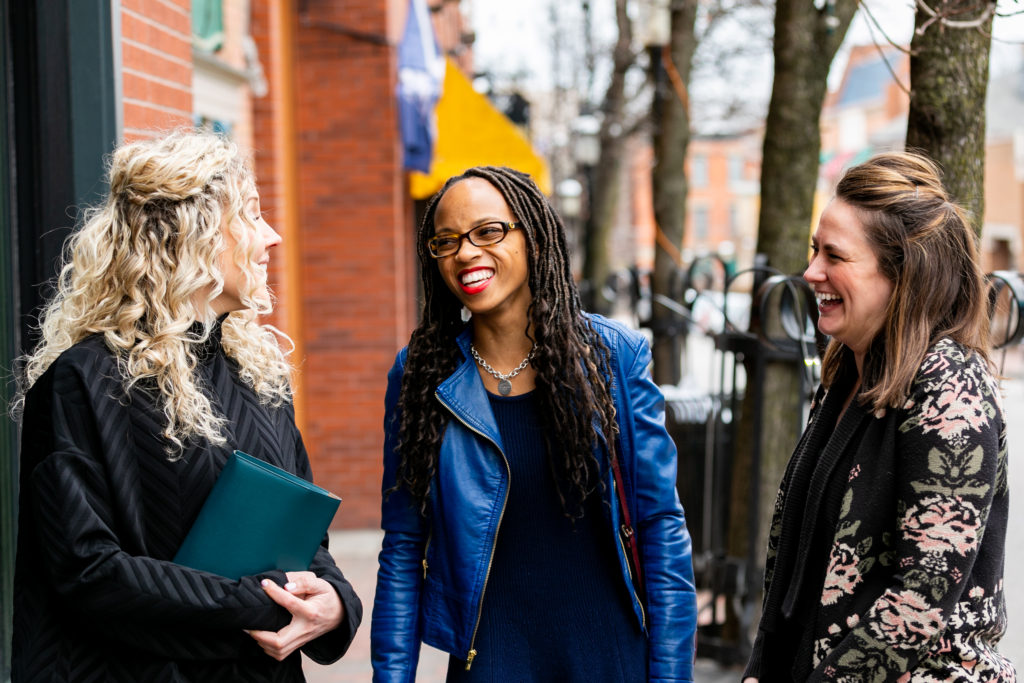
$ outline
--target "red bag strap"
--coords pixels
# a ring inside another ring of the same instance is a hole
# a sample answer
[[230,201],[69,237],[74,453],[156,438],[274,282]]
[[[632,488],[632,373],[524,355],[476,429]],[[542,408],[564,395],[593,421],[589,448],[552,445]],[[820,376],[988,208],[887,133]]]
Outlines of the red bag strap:
[[617,455],[613,453],[610,458],[615,480],[615,485],[622,516],[622,524],[620,528],[624,541],[630,551],[636,586],[642,601],[644,592],[644,584],[638,546],[635,530],[632,524],[629,508]]

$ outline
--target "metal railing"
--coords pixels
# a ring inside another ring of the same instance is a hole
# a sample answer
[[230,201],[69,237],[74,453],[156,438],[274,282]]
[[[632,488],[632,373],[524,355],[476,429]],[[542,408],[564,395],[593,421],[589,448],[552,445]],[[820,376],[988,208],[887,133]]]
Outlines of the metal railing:
[[[666,423],[677,445],[680,463],[676,485],[685,507],[693,544],[693,561],[699,591],[703,591],[698,653],[726,664],[746,661],[761,600],[764,539],[757,538],[761,505],[758,482],[761,477],[765,368],[767,363],[790,364],[800,379],[798,384],[804,410],[794,417],[796,434],[802,431],[811,398],[820,380],[820,356],[827,340],[817,330],[817,307],[813,291],[801,277],[783,274],[760,261],[754,267],[734,273],[717,256],[697,260],[673,273],[669,295],[651,294],[650,275],[635,268],[613,273],[599,292],[607,303],[620,308],[636,327],[651,329],[654,306],[670,310],[669,320],[659,322],[661,333],[704,337],[713,341],[711,356],[699,365],[713,368],[716,379],[706,391],[687,392],[675,387],[662,387],[666,395]],[[991,341],[1001,373],[1008,349],[1024,341],[1024,277],[1018,272],[1000,270],[988,275]],[[747,502],[749,537],[745,555],[738,557],[728,551],[733,469],[738,441],[737,430],[745,404],[750,411],[750,489]],[[752,281],[746,321],[734,316],[729,304],[737,283]],[[703,305],[717,309],[718,317],[710,324],[695,312]],[[739,620],[738,628],[724,629],[726,605]],[[684,344],[685,355],[696,352]]]

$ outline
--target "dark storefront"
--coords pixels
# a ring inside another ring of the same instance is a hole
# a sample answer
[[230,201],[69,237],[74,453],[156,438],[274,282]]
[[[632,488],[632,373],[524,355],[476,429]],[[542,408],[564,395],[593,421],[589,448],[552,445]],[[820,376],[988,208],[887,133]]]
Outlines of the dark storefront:
[[0,84],[5,94],[0,110],[0,160],[0,306],[0,475],[0,682],[9,679],[10,633],[17,494],[17,427],[6,412],[14,391],[13,374],[15,358],[33,345],[33,316],[46,292],[46,282],[54,277],[61,246],[75,222],[78,208],[91,204],[103,190],[103,159],[118,138],[116,71],[111,0],[64,0],[56,2],[29,2],[4,0],[0,17],[0,34],[3,38],[3,67],[0,71]]

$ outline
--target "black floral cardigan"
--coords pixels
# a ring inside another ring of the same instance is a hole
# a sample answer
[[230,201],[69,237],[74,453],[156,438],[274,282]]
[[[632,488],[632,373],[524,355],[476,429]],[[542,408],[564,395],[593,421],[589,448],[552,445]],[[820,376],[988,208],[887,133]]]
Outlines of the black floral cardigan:
[[763,683],[781,680],[840,681],[1015,681],[1014,667],[995,648],[1007,625],[1002,580],[1008,508],[1006,435],[997,383],[981,358],[946,338],[931,348],[916,377],[910,397],[901,408],[872,412],[854,402],[836,423],[850,383],[837,383],[834,396],[819,388],[807,428],[787,468],[776,503],[767,554],[764,610],[746,676],[758,676]]

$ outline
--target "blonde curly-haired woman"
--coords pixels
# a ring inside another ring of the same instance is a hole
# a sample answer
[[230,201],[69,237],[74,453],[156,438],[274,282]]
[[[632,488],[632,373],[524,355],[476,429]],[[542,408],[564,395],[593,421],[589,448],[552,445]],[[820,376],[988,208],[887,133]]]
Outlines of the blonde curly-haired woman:
[[288,364],[272,329],[256,319],[272,309],[266,270],[273,249],[282,239],[263,219],[251,166],[234,144],[218,136],[178,131],[158,139],[124,144],[112,154],[107,201],[91,212],[70,240],[56,291],[41,317],[42,340],[25,362],[24,388],[15,407],[23,421],[19,531],[14,606],[13,681],[303,681],[299,649],[320,663],[331,663],[345,652],[361,619],[361,603],[322,544],[308,572],[273,572],[231,580],[175,564],[172,559],[231,451],[239,449],[310,480],[310,464],[293,417]]

